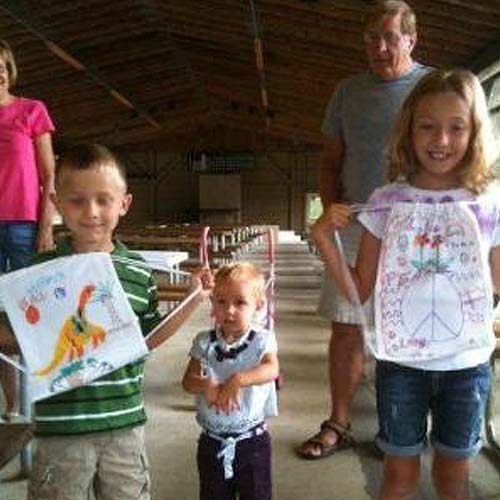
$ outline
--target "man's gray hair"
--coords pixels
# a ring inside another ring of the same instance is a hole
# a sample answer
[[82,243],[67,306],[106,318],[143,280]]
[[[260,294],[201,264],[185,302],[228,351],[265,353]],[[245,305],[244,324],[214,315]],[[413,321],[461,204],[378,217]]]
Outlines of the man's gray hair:
[[365,27],[369,26],[380,19],[383,15],[401,15],[401,32],[410,35],[415,35],[417,31],[417,25],[416,16],[413,10],[405,1],[399,0],[384,0],[376,3],[367,14],[365,21]]

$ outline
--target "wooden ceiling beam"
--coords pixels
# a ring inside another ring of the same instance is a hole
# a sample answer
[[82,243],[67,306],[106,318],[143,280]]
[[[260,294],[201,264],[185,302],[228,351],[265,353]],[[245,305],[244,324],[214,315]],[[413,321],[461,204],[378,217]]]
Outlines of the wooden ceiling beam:
[[[309,92],[300,92],[299,88],[293,89],[278,87],[273,87],[272,94],[276,102],[268,109],[275,114],[279,114],[283,107],[290,109],[297,108],[307,110],[307,114],[315,114],[315,110],[322,112],[326,105],[325,98],[313,95]],[[247,109],[249,113],[254,112],[254,108],[259,108],[259,97],[257,93],[237,85],[231,86],[223,86],[223,83],[214,83],[208,87],[211,97],[229,108],[233,107]],[[332,94],[327,89],[326,96]]]
[[[67,20],[69,16],[77,14],[80,18],[82,11],[86,11],[99,12],[99,10],[103,5],[102,0],[85,0],[84,2],[78,1],[40,2],[36,2],[37,6],[39,9],[37,16],[54,16],[61,15]],[[108,7],[109,8],[114,8],[112,1]]]
[[[297,138],[309,144],[322,144],[322,138],[320,133],[313,133],[302,127],[295,127],[277,122],[272,122],[270,129],[264,129],[261,124],[260,128],[249,125],[249,123],[246,119],[242,120],[228,112],[219,112],[217,116],[222,122],[226,122],[232,126],[237,126],[244,129],[254,131],[259,134],[280,137],[287,137],[291,142],[295,142]],[[215,123],[217,123],[217,118],[215,118]]]
[[[437,17],[441,17],[447,20],[460,20],[470,22],[477,28],[483,25],[494,27],[500,25],[500,10],[496,1],[496,7],[482,12],[476,8],[480,4],[485,4],[484,0],[474,2],[465,0],[459,3],[455,0],[415,0],[412,4],[420,23],[420,16],[427,12]],[[290,2],[290,0],[269,0],[267,4],[274,5],[278,8],[289,8],[292,4],[294,10],[305,15],[309,10],[325,16],[331,16],[333,11],[345,11],[350,13],[349,18],[358,18],[362,24],[369,6],[364,1],[342,0],[335,0],[335,2],[320,2],[307,6],[302,2]],[[443,22],[445,27],[447,22]]]
[[258,77],[258,89],[260,96],[260,102],[263,111],[266,127],[269,128],[271,123],[269,95],[266,79],[266,74],[264,54],[264,45],[262,37],[258,11],[257,8],[256,0],[249,0],[250,14],[253,36],[253,44],[255,59],[255,64]]
[[[122,64],[132,65],[137,61],[141,61],[146,54],[150,57],[155,55],[159,58],[166,57],[168,63],[176,61],[174,57],[167,57],[169,54],[169,49],[160,43],[159,38],[153,39],[148,39],[144,38],[139,40],[123,38],[125,39],[108,40],[108,42],[111,46],[102,45],[83,46],[78,49],[78,53],[82,58],[96,60],[96,66],[100,68],[113,67]],[[185,64],[178,63],[179,66],[185,67]],[[170,55],[173,51],[170,46]]]
[[[325,69],[336,67],[345,71],[352,67],[353,61],[361,61],[366,68],[365,57],[362,48],[355,51],[347,50],[337,47],[313,47],[305,45],[299,50],[286,44],[286,41],[282,41],[279,46],[270,44],[267,57],[269,70],[271,71],[274,64],[300,66],[304,68],[309,68],[312,75]],[[248,68],[252,68],[252,61],[244,59],[235,54],[230,46],[226,47],[221,47],[217,50],[213,50],[202,44],[192,44],[189,53],[194,66],[197,67],[199,62],[201,66],[205,66],[217,62],[217,60],[222,61],[230,68],[237,63],[244,65]],[[314,53],[314,57],[310,56]]]
[[64,31],[64,43],[77,51],[82,50],[100,50],[104,49],[117,51],[120,47],[119,44],[126,43],[135,44],[142,38],[145,43],[154,41],[150,39],[157,37],[157,29],[149,23],[134,22],[133,27],[129,24],[134,21],[130,20],[122,24],[114,23],[110,26],[109,24],[103,29],[101,29],[89,24],[89,29],[84,29],[88,22],[83,19],[81,29],[77,29],[73,32],[68,29]]
[[[227,135],[230,127],[246,130],[249,136],[286,142],[297,137],[300,129],[305,140],[317,141],[321,139],[319,127],[328,98],[339,79],[367,68],[361,37],[363,18],[368,6],[365,0],[336,0],[332,2],[302,2],[298,0],[257,0],[262,22],[260,34],[265,43],[265,80],[270,112],[274,115],[273,134],[266,134],[259,100],[261,84],[252,47],[253,32],[250,28],[248,3],[231,0],[110,0],[78,0],[71,2],[60,0],[0,0],[0,4],[26,5],[51,42],[62,42],[53,48],[69,65],[58,65],[33,33],[6,15],[0,21],[0,31],[9,41],[12,37],[20,68],[22,93],[38,96],[46,100],[56,120],[62,120],[59,129],[80,136],[97,132],[115,142],[117,122],[121,141],[168,141],[180,128],[190,137],[201,123],[215,137],[217,133]],[[493,60],[500,52],[497,44],[500,6],[497,0],[483,0],[468,4],[468,0],[414,0],[421,27],[416,59],[435,65],[461,65]],[[92,62],[100,77],[125,97],[125,101],[109,99],[109,91],[83,75],[82,61]],[[128,105],[127,95],[134,96],[134,103],[164,125],[174,124],[166,133],[153,131]]]
[[472,2],[468,0],[437,0],[433,3],[438,4],[442,4],[444,8],[449,8],[451,6],[464,9],[464,12],[470,11],[468,12],[480,13],[486,17],[488,17],[492,12],[500,16],[500,8],[498,2],[495,0],[484,0]]
[[183,115],[167,124],[162,129],[156,130],[136,124],[129,124],[118,128],[108,125],[100,126],[91,130],[87,129],[76,131],[68,138],[76,142],[83,141],[99,141],[110,145],[133,144],[138,144],[144,141],[148,141],[157,140],[162,141],[163,138],[180,131],[197,129],[202,121],[204,116],[202,113],[194,114],[194,109],[192,114],[188,116]]
[[[45,24],[55,29],[59,33],[69,33],[76,32],[78,27],[77,25],[68,24],[68,18],[78,19],[95,29],[96,33],[101,29],[106,29],[106,24],[111,30],[115,26],[120,24],[124,21],[128,22],[130,29],[135,29],[136,26],[145,24],[145,20],[140,18],[131,8],[129,1],[114,1],[104,2],[98,0],[93,3],[88,0],[78,0],[74,2],[50,2],[50,5],[40,3],[33,9],[33,13]],[[73,5],[73,8],[64,8],[64,7]],[[130,23],[135,20],[134,25]]]
[[486,80],[500,71],[500,38],[478,51],[475,55],[471,57],[467,60],[466,65],[468,67],[473,71],[480,74],[481,80]]
[[[100,106],[100,99],[86,101],[82,104],[77,101],[72,105],[61,106],[57,101],[51,103],[51,108],[55,117],[63,120],[67,120],[69,125],[78,124],[80,120],[84,122],[91,121],[97,121],[102,122],[113,121],[116,115],[130,119],[138,119],[140,117],[132,111],[128,112],[123,112],[123,108],[115,106],[104,107]],[[194,100],[191,95],[178,96],[174,106],[169,105],[159,93],[151,103],[155,108],[155,114],[163,120],[169,121],[174,115],[187,113],[194,109],[203,109],[203,104]]]
[[[144,123],[130,117],[122,115],[110,115],[108,120],[104,121],[100,120],[92,120],[90,117],[80,121],[72,121],[70,127],[66,130],[64,135],[68,137],[92,137],[118,130],[118,131],[142,127],[147,128]],[[200,107],[193,107],[184,112],[174,114],[170,117],[168,125],[162,133],[167,133],[178,128],[182,128],[183,123],[192,122],[199,122],[204,113],[200,112]]]
[[102,78],[98,72],[76,58],[62,46],[54,41],[49,35],[45,33],[43,28],[39,26],[37,22],[29,18],[27,14],[19,10],[18,6],[9,0],[0,0],[0,9],[6,14],[22,25],[29,31],[43,42],[51,52],[64,62],[89,78],[97,84],[105,88],[112,97],[126,107],[130,109],[134,109],[147,123],[154,127],[159,128],[159,124],[150,114],[146,112]]
[[[136,65],[133,72],[122,67],[119,71],[113,71],[112,75],[113,83],[119,85],[124,84],[141,86],[141,79],[144,83],[144,74],[148,73],[148,79],[147,83],[154,83],[155,81],[160,85],[164,85],[168,83],[168,89],[169,94],[172,87],[177,88],[191,84],[187,75],[175,70],[169,72],[161,63],[157,65],[148,64],[147,60],[143,60],[140,65]],[[32,88],[45,89],[49,90],[53,87],[57,88],[65,86],[71,78],[76,78],[73,72],[67,71],[47,72],[37,68],[23,68],[22,75],[27,81],[26,88]]]
[[157,23],[160,19],[161,33],[165,40],[174,50],[174,54],[177,60],[181,63],[185,63],[192,80],[194,89],[198,97],[206,106],[210,106],[204,83],[199,77],[192,67],[191,62],[182,48],[171,35],[169,28],[169,18],[164,16],[160,8],[161,4],[153,0],[134,0],[134,3],[139,5],[141,13],[146,17]]
[[219,21],[224,20],[223,24],[225,32],[238,33],[244,36],[248,37],[248,16],[246,3],[230,1],[228,5],[224,5],[224,2],[217,0],[214,3],[209,0],[203,0],[203,2],[178,2],[174,1],[164,2],[158,2],[158,11],[164,14],[164,18],[170,20],[168,24],[169,28],[175,25],[184,24],[196,26],[204,26],[215,31],[220,25]]
[[427,13],[422,13],[419,17],[419,33],[420,43],[425,43],[427,38],[432,38],[436,36],[441,40],[448,41],[452,35],[452,38],[458,40],[468,39],[466,41],[475,44],[481,44],[489,40],[498,33],[498,29],[491,26],[481,26],[481,29],[469,25],[458,19],[451,19],[445,20]]
[[[188,48],[192,46],[199,47],[204,44],[214,44],[216,39],[221,44],[217,46],[221,52],[224,51],[223,46],[231,47],[231,52],[241,58],[241,54],[247,54],[245,58],[246,59],[251,57],[251,53],[245,49],[247,42],[239,34],[238,39],[241,46],[235,45],[237,41],[229,37],[227,32],[215,31],[209,26],[200,32],[196,28],[196,22],[189,25],[187,22],[184,29],[179,31],[175,26],[175,22],[171,22],[170,27],[173,37],[181,37],[180,43],[185,45]],[[331,40],[321,49],[331,52],[332,56],[336,58],[349,57],[345,52],[345,48],[339,47],[332,47]],[[461,50],[456,50],[455,47],[460,47],[460,42],[450,45],[448,52],[453,55],[451,59],[462,61],[465,53]],[[447,41],[443,39],[431,44],[427,44],[425,48],[426,52],[435,51],[442,51],[442,46]],[[359,34],[353,34],[350,44],[350,48],[356,51],[363,51],[363,46],[356,41]],[[311,49],[311,42],[306,40],[302,42],[304,46],[303,50],[309,56]],[[295,39],[293,31],[289,36],[281,36],[277,37],[278,41],[287,40],[287,45],[290,45],[289,39]],[[279,46],[272,46],[273,40],[271,37],[270,44],[272,52],[281,50]],[[192,37],[204,38],[204,41],[195,41]],[[318,42],[313,42],[316,47]],[[463,22],[458,25],[463,26]]]
[[[288,107],[288,108],[283,107],[278,109],[273,119],[273,123],[288,123],[294,125],[299,124],[306,129],[309,129],[315,132],[319,130],[322,116],[322,109],[318,108],[320,112],[314,113],[301,113],[295,108]],[[263,113],[261,108],[250,108],[243,106],[231,106],[225,99],[216,99],[214,114],[222,113],[242,119],[246,119],[250,123],[256,128],[265,129],[262,119]]]
[[[266,26],[273,35],[274,39],[284,39],[289,40],[292,46],[296,44],[323,45],[327,46],[332,45],[347,47],[356,50],[364,50],[364,43],[362,39],[362,31],[351,31],[342,25],[331,25],[328,30],[321,30],[314,26],[303,23],[299,25],[295,22],[284,22],[279,16],[269,16],[266,20]],[[428,46],[436,48],[448,42],[445,34],[449,33],[451,28],[448,24],[446,28],[431,26],[427,23],[422,30],[432,35],[427,42]],[[452,47],[449,48],[450,51],[460,53],[461,50],[467,51],[471,47],[477,46],[484,39],[484,35],[479,36],[475,32],[474,35],[465,37],[461,36],[457,36]]]

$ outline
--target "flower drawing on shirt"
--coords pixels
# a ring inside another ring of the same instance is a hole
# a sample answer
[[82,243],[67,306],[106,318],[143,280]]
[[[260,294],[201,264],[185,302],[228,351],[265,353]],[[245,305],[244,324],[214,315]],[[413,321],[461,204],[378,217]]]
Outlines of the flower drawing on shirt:
[[415,236],[415,243],[417,246],[421,248],[421,256],[422,254],[423,248],[431,241],[426,232],[422,233],[420,233]]
[[[416,234],[414,239],[414,243],[419,249],[419,260],[412,260],[411,263],[417,270],[423,272],[430,271],[438,273],[443,273],[447,270],[449,262],[443,262],[441,259],[440,248],[445,241],[442,235],[438,233],[431,236],[426,232]],[[432,257],[424,259],[424,255],[427,246],[433,253]]]

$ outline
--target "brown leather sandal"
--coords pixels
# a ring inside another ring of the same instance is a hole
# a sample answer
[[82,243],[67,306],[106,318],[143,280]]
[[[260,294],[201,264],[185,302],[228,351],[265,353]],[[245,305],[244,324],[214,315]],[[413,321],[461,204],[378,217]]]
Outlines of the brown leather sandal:
[[[309,460],[314,460],[324,458],[330,456],[339,451],[353,447],[355,444],[355,440],[351,432],[351,425],[344,426],[333,420],[326,420],[321,423],[319,432],[300,445],[296,450],[299,457]],[[337,439],[335,443],[331,445],[326,444],[321,438],[329,431],[336,433]],[[308,449],[315,448],[319,450],[319,454],[315,454],[303,450],[306,446],[310,448]]]

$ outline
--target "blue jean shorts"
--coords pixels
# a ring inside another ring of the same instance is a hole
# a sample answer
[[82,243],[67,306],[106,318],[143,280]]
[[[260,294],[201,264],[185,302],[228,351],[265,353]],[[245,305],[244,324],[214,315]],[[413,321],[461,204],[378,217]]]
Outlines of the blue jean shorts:
[[379,431],[377,437],[377,444],[382,451],[391,456],[419,456],[427,446],[428,418],[430,414],[431,427],[430,440],[435,450],[442,455],[455,459],[465,459],[473,456],[480,451],[482,444],[482,427],[486,402],[489,393],[490,377],[490,368],[488,362],[468,369],[449,371],[428,371],[402,366],[391,362],[377,361],[376,373],[377,408],[379,423]]
[[27,266],[36,252],[37,230],[37,223],[28,221],[23,222],[0,222],[0,272],[13,271]]

